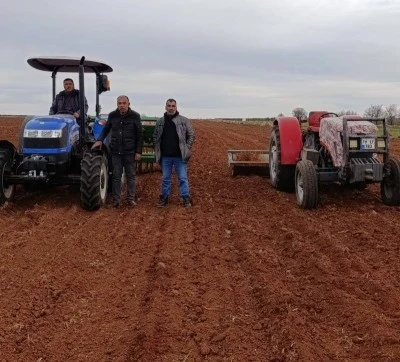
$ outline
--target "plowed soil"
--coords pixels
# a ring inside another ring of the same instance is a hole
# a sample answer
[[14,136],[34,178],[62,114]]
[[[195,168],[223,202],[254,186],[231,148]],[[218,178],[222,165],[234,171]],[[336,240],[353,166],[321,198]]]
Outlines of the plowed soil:
[[[227,162],[227,149],[267,149],[270,130],[269,126],[194,121],[196,136],[193,157],[189,165],[189,176],[194,205],[190,210],[180,206],[176,178],[170,204],[164,209],[156,208],[162,174],[158,170],[138,176],[138,205],[132,209],[125,207],[116,210],[108,207],[92,213],[82,210],[79,203],[79,188],[67,186],[29,193],[18,187],[15,201],[0,208],[0,361],[145,361],[238,361],[400,361],[400,208],[382,205],[378,184],[361,191],[351,190],[335,185],[321,187],[319,208],[309,212],[296,207],[295,194],[276,191],[265,176],[252,175],[231,177]],[[21,118],[0,118],[0,138],[16,142]],[[392,140],[393,153],[400,156],[400,141]]]

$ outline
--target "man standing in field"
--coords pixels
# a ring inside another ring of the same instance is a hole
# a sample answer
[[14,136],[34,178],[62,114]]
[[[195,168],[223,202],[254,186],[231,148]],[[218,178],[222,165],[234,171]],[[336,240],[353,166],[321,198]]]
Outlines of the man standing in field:
[[110,148],[112,155],[113,174],[112,179],[113,207],[120,208],[121,198],[121,180],[124,168],[125,170],[127,185],[127,200],[128,206],[132,206],[136,205],[135,199],[136,189],[135,174],[136,176],[136,164],[141,158],[143,139],[143,135],[140,114],[131,109],[129,99],[126,95],[122,95],[117,98],[117,109],[109,114],[107,122],[96,142],[93,144],[92,149],[103,146],[101,145],[111,129],[111,137]]
[[180,115],[177,109],[177,101],[171,98],[166,101],[165,112],[163,117],[158,120],[154,131],[153,138],[155,147],[156,161],[161,164],[162,172],[162,190],[157,207],[165,207],[168,203],[169,196],[171,189],[171,178],[174,167],[178,177],[181,201],[183,206],[187,208],[192,206],[187,173],[187,163],[191,155],[191,149],[193,145],[195,137],[195,133],[190,120],[184,116]]

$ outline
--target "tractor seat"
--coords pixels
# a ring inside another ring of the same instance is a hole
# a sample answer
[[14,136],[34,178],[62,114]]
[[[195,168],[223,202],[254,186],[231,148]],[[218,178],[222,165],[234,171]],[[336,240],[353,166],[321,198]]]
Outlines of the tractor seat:
[[309,113],[309,118],[308,122],[311,130],[314,132],[318,132],[319,130],[321,120],[321,116],[325,114],[328,114],[328,112],[324,111],[314,111]]

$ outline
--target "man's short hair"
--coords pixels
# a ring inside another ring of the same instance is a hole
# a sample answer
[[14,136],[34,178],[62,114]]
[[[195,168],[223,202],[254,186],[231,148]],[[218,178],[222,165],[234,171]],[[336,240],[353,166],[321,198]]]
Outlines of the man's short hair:
[[175,99],[171,98],[170,98],[168,99],[167,99],[166,103],[171,102],[177,103]]
[[71,81],[74,86],[74,81],[70,78],[65,78],[63,81],[63,83],[67,81]]
[[117,103],[118,101],[118,100],[122,98],[126,98],[129,104],[130,101],[128,97],[129,96],[123,95],[121,95],[117,97]]

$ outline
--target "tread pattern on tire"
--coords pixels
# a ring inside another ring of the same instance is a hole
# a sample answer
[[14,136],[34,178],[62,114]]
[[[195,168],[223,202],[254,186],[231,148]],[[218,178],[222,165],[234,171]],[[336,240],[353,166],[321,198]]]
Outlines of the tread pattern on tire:
[[11,151],[8,149],[0,149],[0,205],[3,205],[8,199],[5,195],[3,189],[4,191],[3,178],[3,170],[6,165],[10,160],[12,158]]
[[281,146],[280,135],[278,126],[274,126],[271,133],[271,139],[269,153],[271,156],[272,140],[274,139],[277,150],[277,156],[279,165],[277,167],[275,180],[272,182],[272,186],[278,189],[285,191],[293,191],[295,186],[294,182],[295,176],[295,166],[289,165],[281,165],[279,160],[281,155]]
[[[316,171],[314,165],[312,161],[306,160],[302,160],[297,163],[296,170],[296,197],[298,201],[299,206],[304,209],[312,209],[317,207],[318,201],[318,179]],[[299,174],[301,175],[303,182],[303,200],[299,201],[297,197],[297,179]]]
[[[80,184],[81,204],[84,209],[91,211],[97,210],[103,205],[105,200],[102,200],[101,191],[101,178],[100,180],[101,169],[104,162],[107,162],[105,157],[101,155],[97,154],[93,154],[89,152],[86,152],[82,160],[81,169],[81,180]],[[107,183],[103,187],[107,187]]]
[[[387,205],[392,206],[400,205],[400,160],[396,158],[390,158],[389,163],[390,170],[391,174],[389,180],[383,180],[381,184],[381,196],[383,203]],[[387,181],[392,184],[391,195],[387,195],[386,190],[387,185]]]

